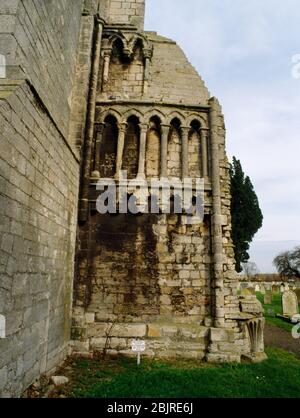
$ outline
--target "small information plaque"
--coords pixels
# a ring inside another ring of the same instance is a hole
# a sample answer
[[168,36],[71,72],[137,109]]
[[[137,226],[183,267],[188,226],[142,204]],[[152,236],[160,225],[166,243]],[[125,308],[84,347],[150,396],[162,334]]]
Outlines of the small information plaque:
[[6,321],[4,316],[2,315],[0,315],[0,339],[5,339],[6,337]]
[[132,343],[132,351],[135,353],[137,353],[137,364],[140,365],[141,352],[142,353],[145,351],[146,347],[145,341],[141,340],[133,340]]

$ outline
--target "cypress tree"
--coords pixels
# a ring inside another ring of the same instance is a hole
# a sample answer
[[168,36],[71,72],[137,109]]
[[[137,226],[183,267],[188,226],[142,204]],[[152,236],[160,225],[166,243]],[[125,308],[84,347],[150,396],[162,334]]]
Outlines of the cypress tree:
[[263,216],[259,206],[259,202],[250,178],[244,174],[240,161],[233,157],[233,162],[230,169],[231,187],[232,200],[231,205],[232,227],[232,237],[235,248],[236,269],[237,273],[242,271],[241,263],[245,263],[250,259],[248,252],[251,243],[256,232],[261,228],[263,220]]

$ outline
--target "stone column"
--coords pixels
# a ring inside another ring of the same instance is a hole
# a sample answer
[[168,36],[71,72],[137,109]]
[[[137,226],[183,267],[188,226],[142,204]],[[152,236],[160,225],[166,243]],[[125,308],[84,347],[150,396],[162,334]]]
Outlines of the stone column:
[[146,151],[147,135],[148,129],[148,125],[146,124],[140,124],[140,143],[139,158],[138,177],[144,177],[145,175],[145,169]]
[[150,73],[151,52],[151,50],[147,50],[145,51],[144,52],[145,61],[144,66],[144,75],[143,90],[143,94],[147,94],[148,90],[148,84]]
[[86,222],[88,218],[89,202],[89,196],[90,178],[92,166],[93,143],[94,133],[94,126],[96,107],[97,84],[99,75],[101,44],[103,28],[103,23],[99,20],[95,22],[94,53],[92,59],[92,67],[91,76],[89,97],[87,114],[86,127],[84,146],[84,151],[82,175],[82,181],[81,194],[79,204],[79,210],[78,219],[81,221]]
[[214,278],[213,282],[214,300],[214,323],[215,327],[223,327],[225,322],[224,297],[223,263],[224,256],[223,255],[222,230],[221,192],[220,179],[220,167],[219,144],[219,133],[218,135],[219,126],[220,106],[216,98],[212,98],[210,101],[210,117],[211,139],[211,145],[210,149],[211,155],[211,167],[213,207],[212,221],[213,239],[213,256]]
[[103,65],[102,84],[102,91],[105,91],[109,76],[109,71],[111,54],[111,50],[112,49],[108,48],[103,51]]
[[126,133],[127,123],[121,123],[120,125],[119,123],[119,128],[118,145],[117,150],[116,169],[116,177],[118,180],[119,176],[119,172],[120,172],[122,168],[123,154],[124,150],[125,138]]
[[188,155],[189,137],[190,127],[182,127],[181,131],[182,133],[182,179],[188,178],[189,176],[189,160]]
[[161,158],[160,177],[163,178],[167,178],[167,167],[168,147],[168,139],[170,130],[170,126],[168,125],[161,125]]
[[100,153],[101,145],[103,138],[103,136],[105,125],[104,123],[100,123],[98,126],[98,129],[96,133],[95,151],[94,162],[94,170],[99,172],[100,174]]
[[202,166],[202,174],[203,178],[207,178],[208,176],[208,158],[207,147],[208,143],[209,131],[205,129],[202,129],[201,132],[201,146]]

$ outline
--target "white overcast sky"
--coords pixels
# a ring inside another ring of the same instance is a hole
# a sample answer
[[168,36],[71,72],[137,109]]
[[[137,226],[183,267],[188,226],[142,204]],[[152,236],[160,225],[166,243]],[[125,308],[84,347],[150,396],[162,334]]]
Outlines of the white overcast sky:
[[255,238],[251,248],[251,260],[256,262],[261,272],[269,272],[273,270],[272,261],[278,252],[300,245],[300,185],[300,80],[292,77],[292,57],[296,54],[300,54],[300,0],[146,0],[146,30],[156,31],[160,34],[176,40],[203,78],[212,96],[218,97],[223,107],[227,131],[227,151],[230,158],[234,155],[241,160],[245,172],[250,176],[259,198],[264,217],[264,225]]

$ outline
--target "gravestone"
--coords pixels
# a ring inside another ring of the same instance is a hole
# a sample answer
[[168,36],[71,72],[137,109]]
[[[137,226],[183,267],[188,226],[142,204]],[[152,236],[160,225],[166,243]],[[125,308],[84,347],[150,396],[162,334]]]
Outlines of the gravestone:
[[280,292],[280,287],[277,285],[273,285],[272,288],[272,293],[275,294],[279,294]]
[[285,289],[284,285],[281,285],[280,287],[280,291],[282,294],[285,290]]
[[260,292],[261,289],[259,284],[258,283],[255,287],[255,292]]
[[298,304],[300,304],[300,289],[296,289],[295,292],[296,296],[297,294]]
[[293,317],[295,315],[299,314],[299,309],[297,296],[294,291],[287,290],[289,291],[285,291],[282,295],[282,306],[283,316],[289,317]]
[[266,286],[262,285],[261,286],[260,292],[264,295],[265,295],[266,291],[265,287]]
[[264,296],[264,304],[267,305],[272,305],[272,293],[269,291],[267,291]]

